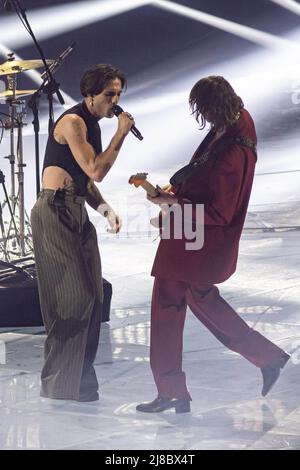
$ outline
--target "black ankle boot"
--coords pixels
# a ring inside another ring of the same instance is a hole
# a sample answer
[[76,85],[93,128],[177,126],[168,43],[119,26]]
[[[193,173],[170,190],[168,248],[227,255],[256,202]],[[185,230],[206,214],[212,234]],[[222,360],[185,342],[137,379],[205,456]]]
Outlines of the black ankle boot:
[[175,399],[177,398],[168,398],[159,396],[151,402],[146,403],[142,403],[136,406],[136,410],[138,411],[150,413],[161,412],[170,409],[175,408],[176,413],[183,413],[190,412],[191,408],[190,407],[190,401],[185,398]]
[[280,369],[284,367],[287,362],[290,358],[290,357],[291,356],[287,355],[286,356],[274,363],[264,367],[261,370],[263,377],[263,384],[262,393],[261,391],[262,396],[266,396],[271,389],[274,385],[280,375]]

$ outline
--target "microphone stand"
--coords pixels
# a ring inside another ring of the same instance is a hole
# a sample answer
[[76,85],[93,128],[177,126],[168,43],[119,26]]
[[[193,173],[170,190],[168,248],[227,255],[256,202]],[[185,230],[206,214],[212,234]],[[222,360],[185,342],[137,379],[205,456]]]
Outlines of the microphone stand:
[[[36,92],[32,95],[27,104],[31,109],[33,113],[34,118],[32,122],[34,128],[35,140],[35,148],[36,170],[36,193],[38,197],[40,190],[40,176],[39,143],[39,133],[40,129],[39,118],[39,102],[43,92],[44,93],[47,94],[47,98],[49,103],[49,112],[48,133],[49,133],[54,124],[53,103],[53,93],[60,92],[54,88],[57,84],[54,79],[49,83],[47,74],[46,77]],[[64,104],[64,101],[62,97],[62,104]]]
[[35,150],[36,172],[36,192],[38,197],[40,190],[39,150],[39,132],[40,128],[38,115],[39,109],[39,101],[42,93],[46,93],[49,105],[49,116],[48,131],[49,133],[54,123],[53,100],[53,94],[56,94],[59,101],[63,106],[64,100],[59,89],[59,85],[55,80],[47,63],[42,49],[36,39],[26,15],[26,9],[21,7],[19,0],[10,0],[17,14],[25,28],[31,36],[43,62],[46,73],[46,78],[38,90],[34,93],[29,102],[28,105],[32,110],[34,118],[33,122],[35,137]]
[[36,91],[31,98],[28,103],[28,105],[31,109],[34,117],[32,122],[34,130],[35,140],[35,152],[36,174],[36,192],[37,198],[40,191],[40,172],[39,149],[39,135],[40,127],[38,114],[39,112],[39,103],[41,96],[41,94]]

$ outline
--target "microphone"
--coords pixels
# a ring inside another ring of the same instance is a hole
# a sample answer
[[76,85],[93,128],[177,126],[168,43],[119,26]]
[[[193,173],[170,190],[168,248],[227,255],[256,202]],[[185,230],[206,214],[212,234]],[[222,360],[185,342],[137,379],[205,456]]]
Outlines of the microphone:
[[[130,130],[134,135],[136,137],[141,141],[142,139],[143,141],[143,137],[137,128],[133,125]],[[114,115],[118,117],[124,110],[118,105],[114,105],[112,108]]]
[[[76,45],[76,42],[74,42],[63,51],[60,55],[49,67],[51,73],[53,74],[58,70],[62,63],[65,59],[74,49]],[[42,80],[45,80],[47,76],[47,72],[45,70],[41,75]]]

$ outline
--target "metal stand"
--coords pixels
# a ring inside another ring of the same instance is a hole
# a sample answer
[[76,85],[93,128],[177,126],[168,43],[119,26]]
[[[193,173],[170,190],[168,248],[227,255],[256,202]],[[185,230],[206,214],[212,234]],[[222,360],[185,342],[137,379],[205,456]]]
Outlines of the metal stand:
[[[13,100],[7,100],[9,108],[9,120],[8,124],[10,129],[10,155],[6,158],[8,158],[10,162],[11,174],[11,197],[13,201],[15,197],[15,150],[14,139],[15,117],[15,112],[13,104]],[[7,89],[12,92],[12,96],[14,99],[17,86],[17,81],[16,74],[10,74],[12,75],[7,75],[7,79],[8,85]],[[15,59],[14,53],[9,53],[8,56],[7,62],[13,62]]]
[[[25,113],[25,102],[20,100],[16,99],[16,95],[21,95],[22,91],[17,89],[17,83],[16,74],[24,71],[44,66],[45,70],[42,84],[39,88],[33,95],[28,106],[32,109],[34,116],[35,147],[36,167],[36,178],[37,196],[40,190],[39,151],[39,130],[38,107],[40,97],[43,92],[47,95],[49,104],[49,132],[52,127],[54,122],[53,105],[53,95],[56,94],[60,103],[64,105],[64,101],[59,89],[59,85],[55,80],[52,75],[65,58],[74,49],[74,44],[66,49],[59,57],[56,61],[46,60],[42,50],[35,37],[26,15],[26,11],[21,5],[19,0],[11,0],[11,4],[20,19],[32,38],[41,56],[41,60],[24,61],[20,60],[15,60],[14,53],[8,54],[7,63],[1,64],[0,75],[7,75],[9,98],[7,101],[9,107],[8,122],[6,128],[10,130],[10,153],[6,158],[10,160],[11,178],[11,196],[12,208],[4,184],[4,176],[2,172],[3,186],[5,190],[5,201],[3,206],[8,205],[11,218],[8,231],[6,233],[2,216],[2,206],[0,213],[0,226],[4,243],[3,255],[6,261],[10,261],[10,255],[23,257],[33,252],[33,247],[30,241],[30,224],[24,206],[24,168],[26,165],[23,160],[23,137],[22,133],[23,125],[23,117]],[[18,252],[13,251],[9,252],[8,243],[13,238],[13,249],[18,248]],[[18,206],[18,230],[15,218],[15,210]],[[16,195],[15,175],[17,175],[18,185],[18,194]],[[17,146],[15,146],[15,140],[14,129],[17,128]],[[24,90],[25,94],[32,94],[32,90]],[[15,172],[16,156],[18,171]],[[15,232],[12,237],[11,232],[12,226]],[[26,219],[26,215],[28,223],[26,228]],[[25,253],[28,247],[29,252]],[[48,67],[51,63],[52,67]]]
[[24,167],[27,167],[23,160],[23,137],[22,133],[23,123],[23,117],[25,106],[25,101],[16,101],[17,108],[18,136],[18,147],[17,154],[18,166],[18,170],[17,174],[19,191],[18,192],[19,223],[20,241],[20,252],[21,256],[25,256],[25,213],[24,190]]
[[[2,235],[2,239],[1,239],[3,255],[5,260],[8,261],[10,257],[8,248],[9,234],[11,226],[13,225],[15,232],[15,237],[19,245],[19,236],[15,220],[14,215],[9,199],[5,184],[5,177],[2,171],[0,169],[0,184],[2,184],[3,189],[5,197],[5,201],[2,207],[0,203],[0,222]],[[5,232],[5,229],[3,220],[2,215],[2,208],[6,204],[7,204],[10,214],[11,219],[10,222],[10,227],[7,235]]]
[[50,68],[47,63],[45,56],[42,49],[37,40],[26,15],[26,9],[22,7],[19,0],[11,0],[12,5],[32,39],[39,53],[45,67],[46,79],[41,86],[33,96],[28,105],[32,109],[34,116],[34,120],[33,122],[35,135],[36,155],[36,180],[37,186],[36,191],[38,196],[40,189],[39,160],[39,151],[38,134],[39,130],[38,111],[38,104],[42,92],[46,92],[49,103],[49,119],[48,130],[50,131],[54,123],[53,100],[53,94],[56,94],[59,101],[63,106],[64,100],[59,89],[59,85],[54,79]]
[[[22,133],[23,125],[23,117],[25,114],[25,102],[16,98],[17,81],[16,74],[7,74],[8,89],[13,95],[7,101],[9,109],[9,119],[7,126],[10,131],[10,153],[6,158],[10,160],[11,178],[11,194],[10,199],[12,203],[12,210],[10,203],[4,184],[4,175],[2,174],[4,193],[5,191],[5,200],[3,208],[7,203],[11,218],[6,236],[6,240],[4,252],[4,258],[8,261],[10,251],[8,247],[8,241],[14,238],[13,249],[18,251],[11,251],[12,254],[23,257],[26,255],[26,251],[25,242],[26,238],[25,231],[25,213],[24,190],[24,168],[26,165],[23,160],[23,137]],[[15,210],[18,206],[18,230],[15,218]],[[8,54],[8,63],[15,60],[13,54]],[[18,185],[18,194],[16,195],[15,175],[17,175]],[[17,130],[17,145],[15,145],[15,127]],[[32,246],[28,243],[29,253],[32,253]],[[14,228],[14,234],[11,235],[11,228]],[[18,171],[15,172],[16,159]]]

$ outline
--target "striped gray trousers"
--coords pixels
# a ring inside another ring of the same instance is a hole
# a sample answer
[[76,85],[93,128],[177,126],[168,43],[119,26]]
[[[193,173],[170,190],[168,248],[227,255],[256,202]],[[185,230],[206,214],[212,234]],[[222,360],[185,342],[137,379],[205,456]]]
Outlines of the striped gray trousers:
[[59,399],[72,399],[82,401],[94,400],[98,398],[98,383],[93,365],[97,350],[99,339],[103,293],[101,271],[101,262],[98,248],[96,230],[89,220],[85,206],[85,198],[61,191],[42,190],[31,212],[31,222],[39,292],[41,311],[47,335],[44,351],[45,361],[41,376],[41,396]]

